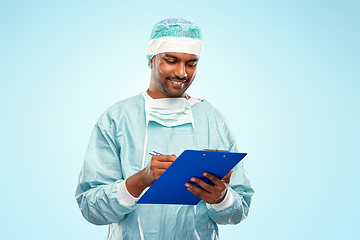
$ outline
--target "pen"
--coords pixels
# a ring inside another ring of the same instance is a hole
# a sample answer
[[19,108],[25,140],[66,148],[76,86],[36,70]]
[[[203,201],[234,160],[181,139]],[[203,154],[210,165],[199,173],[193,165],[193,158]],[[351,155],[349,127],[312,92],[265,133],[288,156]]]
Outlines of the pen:
[[153,151],[148,153],[153,156],[156,155],[164,155],[160,153],[155,151]]

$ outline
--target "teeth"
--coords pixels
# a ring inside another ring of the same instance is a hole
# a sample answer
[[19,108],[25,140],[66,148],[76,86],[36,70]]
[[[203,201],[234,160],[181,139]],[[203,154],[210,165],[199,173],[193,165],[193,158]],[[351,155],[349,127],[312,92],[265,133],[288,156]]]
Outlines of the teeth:
[[183,81],[179,82],[172,80],[171,81],[175,84],[179,85],[183,84]]

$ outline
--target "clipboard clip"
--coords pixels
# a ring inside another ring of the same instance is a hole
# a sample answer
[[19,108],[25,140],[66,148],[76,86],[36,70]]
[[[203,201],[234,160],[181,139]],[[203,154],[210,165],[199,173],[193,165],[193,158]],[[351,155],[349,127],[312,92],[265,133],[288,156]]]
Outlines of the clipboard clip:
[[203,151],[211,151],[224,152],[230,152],[228,150],[224,150],[212,149],[203,149]]

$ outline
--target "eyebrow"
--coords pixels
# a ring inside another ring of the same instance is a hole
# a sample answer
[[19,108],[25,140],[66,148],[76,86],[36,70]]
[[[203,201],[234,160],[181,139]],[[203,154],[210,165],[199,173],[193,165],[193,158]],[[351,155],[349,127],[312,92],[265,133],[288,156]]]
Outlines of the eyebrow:
[[[179,60],[179,58],[173,55],[169,54],[165,54],[164,58],[165,57],[175,58],[175,59]],[[195,58],[195,59],[188,60],[187,62],[194,61],[196,61],[197,63],[198,59],[199,58]]]

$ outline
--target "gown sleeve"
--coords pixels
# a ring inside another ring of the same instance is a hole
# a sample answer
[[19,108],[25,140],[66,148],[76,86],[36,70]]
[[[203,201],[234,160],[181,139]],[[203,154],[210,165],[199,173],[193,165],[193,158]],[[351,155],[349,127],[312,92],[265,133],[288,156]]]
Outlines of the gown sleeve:
[[120,165],[121,160],[119,156],[120,148],[115,145],[114,140],[114,132],[107,130],[98,122],[95,126],[85,155],[83,165],[81,170],[75,195],[78,204],[82,214],[87,221],[97,225],[104,225],[120,221],[127,214],[131,212],[135,209],[136,205],[125,205],[120,201],[117,189],[118,183],[124,181]]
[[[237,224],[243,220],[248,216],[249,209],[254,191],[247,174],[242,160],[234,169],[233,173],[230,179],[230,183],[228,189],[232,193],[233,197],[233,203],[228,207],[222,210],[217,211],[213,208],[211,204],[206,203],[208,215],[215,222],[219,224]],[[224,127],[230,144],[228,148],[230,152],[238,152],[235,140],[231,131],[228,124],[225,119]]]

